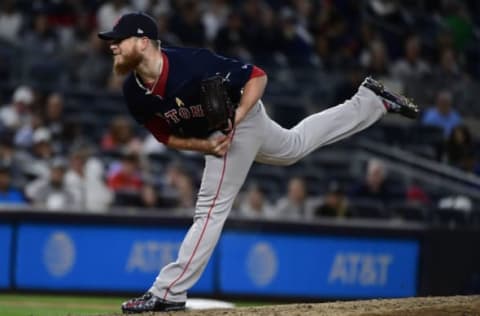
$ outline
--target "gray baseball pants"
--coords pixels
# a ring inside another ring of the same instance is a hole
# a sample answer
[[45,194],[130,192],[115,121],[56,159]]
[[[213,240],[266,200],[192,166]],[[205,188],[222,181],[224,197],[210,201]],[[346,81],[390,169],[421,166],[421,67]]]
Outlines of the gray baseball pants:
[[150,290],[154,294],[169,301],[178,302],[186,301],[188,291],[200,277],[219,239],[224,223],[228,216],[235,198],[244,182],[253,161],[275,165],[289,165],[294,163],[321,146],[332,143],[350,136],[370,126],[382,117],[387,112],[380,98],[368,89],[361,87],[353,97],[342,104],[307,117],[290,130],[284,129],[267,116],[262,103],[258,102],[236,128],[234,132],[231,146],[227,154],[222,158],[206,155],[206,163],[195,209],[194,221],[181,245],[177,260],[165,266],[160,272]]

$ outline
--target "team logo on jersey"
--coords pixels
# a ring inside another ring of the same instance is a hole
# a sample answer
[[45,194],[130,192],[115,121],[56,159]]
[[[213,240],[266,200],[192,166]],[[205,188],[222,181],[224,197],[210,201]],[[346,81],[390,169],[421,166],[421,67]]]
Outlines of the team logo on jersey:
[[171,124],[177,124],[184,120],[188,120],[194,118],[200,118],[205,117],[201,104],[191,106],[179,106],[179,109],[174,108],[167,111],[162,114],[165,119]]
[[180,98],[176,97],[175,100],[178,107],[181,107],[185,105],[184,103]]

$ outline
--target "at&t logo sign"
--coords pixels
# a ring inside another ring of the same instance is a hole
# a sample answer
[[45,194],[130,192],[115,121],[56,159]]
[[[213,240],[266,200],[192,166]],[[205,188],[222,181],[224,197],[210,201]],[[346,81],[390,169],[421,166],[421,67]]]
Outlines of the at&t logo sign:
[[59,231],[51,234],[44,245],[43,254],[43,262],[49,274],[55,277],[62,277],[70,272],[75,262],[76,252],[74,243],[67,233]]
[[260,242],[253,245],[248,254],[246,264],[247,271],[248,275],[255,285],[259,287],[264,287],[270,284],[276,275],[278,270],[278,260],[274,250],[271,245],[265,242]]

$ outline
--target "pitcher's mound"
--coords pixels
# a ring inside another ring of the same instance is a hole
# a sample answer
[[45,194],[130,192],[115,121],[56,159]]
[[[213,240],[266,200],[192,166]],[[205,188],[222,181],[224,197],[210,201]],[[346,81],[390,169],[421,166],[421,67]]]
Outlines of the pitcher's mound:
[[[313,304],[291,304],[256,307],[249,307],[229,309],[197,310],[191,310],[183,312],[179,312],[168,314],[175,316],[249,316],[274,316],[354,316],[378,315],[399,316],[450,316],[454,315],[465,316],[480,316],[480,295],[478,296],[427,297],[420,297],[401,299],[386,299],[340,302],[323,303]],[[166,314],[165,313],[159,313],[154,315],[162,316]]]

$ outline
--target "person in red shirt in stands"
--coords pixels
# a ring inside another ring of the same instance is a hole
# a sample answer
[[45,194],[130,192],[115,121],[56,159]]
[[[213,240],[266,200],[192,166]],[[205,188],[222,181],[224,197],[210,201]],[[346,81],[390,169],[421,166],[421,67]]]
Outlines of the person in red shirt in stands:
[[128,153],[123,156],[117,169],[110,173],[107,178],[107,185],[115,194],[115,199],[114,204],[119,205],[136,205],[136,201],[139,199],[143,185],[143,183],[138,155],[132,153]]

